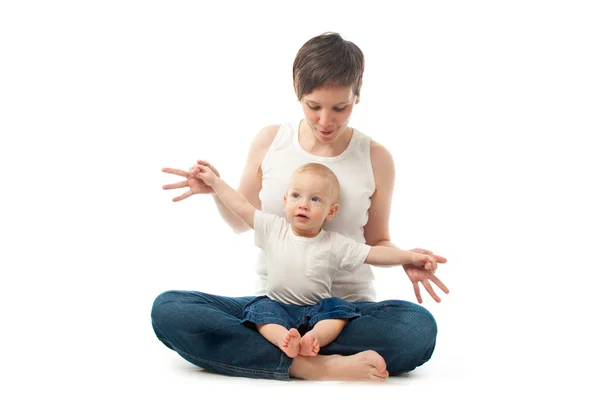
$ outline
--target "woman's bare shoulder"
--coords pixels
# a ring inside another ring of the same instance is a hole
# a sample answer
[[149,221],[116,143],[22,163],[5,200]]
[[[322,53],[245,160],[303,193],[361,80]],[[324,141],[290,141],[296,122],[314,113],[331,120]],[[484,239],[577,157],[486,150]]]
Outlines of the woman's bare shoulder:
[[250,145],[248,153],[248,163],[256,165],[260,165],[267,152],[274,140],[279,130],[280,125],[268,125],[261,129],[256,135]]
[[256,135],[252,143],[251,148],[258,150],[267,150],[273,142],[280,128],[280,125],[269,125],[262,128]]
[[379,143],[371,139],[370,149],[373,172],[376,176],[383,174],[381,173],[394,175],[395,169],[393,157],[390,151],[386,147]]

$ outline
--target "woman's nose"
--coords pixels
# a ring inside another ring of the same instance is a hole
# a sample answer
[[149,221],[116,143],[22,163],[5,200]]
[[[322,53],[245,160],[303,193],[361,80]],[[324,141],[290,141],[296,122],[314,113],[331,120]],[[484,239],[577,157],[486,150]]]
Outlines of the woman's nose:
[[321,125],[325,128],[329,128],[333,121],[332,115],[330,111],[326,110],[321,110],[320,119],[319,121]]

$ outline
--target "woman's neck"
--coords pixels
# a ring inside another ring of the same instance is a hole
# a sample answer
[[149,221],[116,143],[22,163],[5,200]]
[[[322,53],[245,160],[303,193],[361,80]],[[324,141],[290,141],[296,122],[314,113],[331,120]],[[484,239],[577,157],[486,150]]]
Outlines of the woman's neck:
[[352,129],[348,125],[342,134],[332,143],[323,143],[317,139],[308,124],[303,120],[300,125],[299,130],[299,137],[298,139],[301,147],[307,152],[313,155],[323,157],[334,157],[343,153],[348,146],[352,137]]

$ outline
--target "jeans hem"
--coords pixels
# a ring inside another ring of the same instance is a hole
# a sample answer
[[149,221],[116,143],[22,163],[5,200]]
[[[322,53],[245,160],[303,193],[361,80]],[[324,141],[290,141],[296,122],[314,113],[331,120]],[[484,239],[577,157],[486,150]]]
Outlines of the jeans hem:
[[[246,368],[238,367],[213,361],[209,360],[206,360],[181,350],[173,346],[169,343],[167,347],[171,348],[185,359],[187,358],[192,359],[200,363],[230,372],[231,375],[236,376],[242,376],[254,378],[275,379],[285,381],[291,381],[289,374],[289,368],[292,364],[282,368],[282,365],[287,364],[289,359],[282,351],[282,356],[280,360],[280,364],[277,369],[281,369],[285,368],[285,372],[277,372]],[[168,342],[161,338],[158,339],[167,344]],[[200,366],[202,368],[206,368],[201,366]]]
[[287,322],[275,317],[265,316],[255,314],[251,313],[247,313],[249,314],[240,322],[246,326],[249,324],[257,325],[260,324],[275,324],[283,326],[288,330],[293,327]]

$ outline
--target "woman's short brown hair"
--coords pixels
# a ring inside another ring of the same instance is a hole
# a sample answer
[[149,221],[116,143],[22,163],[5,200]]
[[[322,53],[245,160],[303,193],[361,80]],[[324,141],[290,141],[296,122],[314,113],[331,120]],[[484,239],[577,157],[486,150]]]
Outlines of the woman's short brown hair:
[[359,96],[364,68],[364,57],[360,48],[353,43],[342,38],[339,33],[328,32],[311,39],[304,44],[297,53],[293,66],[293,76],[294,88],[299,101],[303,96],[318,88],[331,86],[342,87],[352,86],[354,94]]

